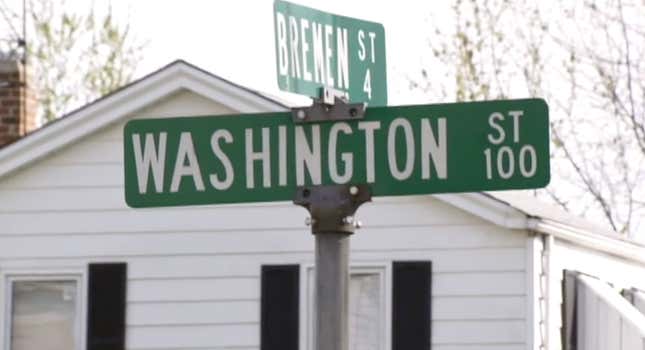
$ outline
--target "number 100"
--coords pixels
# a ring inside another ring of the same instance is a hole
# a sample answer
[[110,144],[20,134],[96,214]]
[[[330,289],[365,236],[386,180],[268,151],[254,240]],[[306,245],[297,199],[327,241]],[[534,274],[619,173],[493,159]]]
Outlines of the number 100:
[[[495,165],[497,175],[503,179],[509,179],[515,174],[516,168],[516,158],[513,149],[508,146],[503,146],[498,149],[496,154],[489,148],[484,151],[486,163],[486,175],[489,180],[493,178],[493,166]],[[522,176],[526,178],[534,177],[537,169],[537,159],[536,152],[533,146],[529,145],[524,145],[519,152],[519,156],[517,160],[519,170]]]

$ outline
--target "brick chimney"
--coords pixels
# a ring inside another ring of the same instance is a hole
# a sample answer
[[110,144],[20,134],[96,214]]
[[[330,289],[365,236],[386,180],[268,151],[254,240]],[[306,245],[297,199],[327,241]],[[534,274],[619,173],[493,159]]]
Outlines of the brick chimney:
[[17,140],[29,132],[37,128],[37,105],[36,98],[30,77],[29,71],[20,60],[10,59],[0,59],[0,148]]

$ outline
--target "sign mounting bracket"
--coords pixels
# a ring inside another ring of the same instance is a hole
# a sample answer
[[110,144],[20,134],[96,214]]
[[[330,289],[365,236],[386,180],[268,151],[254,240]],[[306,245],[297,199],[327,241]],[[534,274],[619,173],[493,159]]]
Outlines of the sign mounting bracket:
[[355,120],[364,118],[367,104],[363,102],[359,103],[349,103],[345,92],[327,87],[320,87],[320,97],[314,99],[312,106],[292,108],[292,118],[294,123],[303,123],[332,121]]
[[[351,185],[347,184],[334,185],[304,186],[298,187],[293,199],[293,203],[304,207],[311,213],[307,223],[311,225],[313,234],[331,232],[335,233],[352,234],[356,228],[360,228],[360,223],[354,219],[354,215],[359,206],[365,202],[371,201],[371,187],[366,184]],[[292,108],[292,118],[295,123],[304,123],[363,119],[365,115],[366,103],[348,103],[346,92],[322,86],[319,90],[321,97],[314,99],[312,106]]]
[[359,206],[366,202],[371,201],[371,190],[369,185],[363,184],[358,185],[331,185],[323,186],[299,187],[293,200],[293,203],[304,207],[310,212],[310,218],[308,222],[311,226],[313,234],[335,233],[352,234],[356,228],[360,228],[360,222],[355,219],[354,215]]

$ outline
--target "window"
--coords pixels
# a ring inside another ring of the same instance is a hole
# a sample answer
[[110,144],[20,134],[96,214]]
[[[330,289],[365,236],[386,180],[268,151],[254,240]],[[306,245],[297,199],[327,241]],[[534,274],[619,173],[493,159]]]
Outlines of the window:
[[6,335],[3,349],[10,350],[28,350],[35,349],[66,350],[81,349],[82,300],[81,275],[31,276],[18,276],[5,276],[5,325],[4,330]]
[[382,348],[383,319],[381,275],[377,273],[350,273],[349,296],[349,350],[369,350]]
[[127,278],[127,264],[122,262],[101,262],[58,270],[43,266],[36,270],[31,267],[15,267],[11,270],[0,269],[0,350],[30,350],[34,349],[59,350],[98,350],[102,349],[119,350],[125,349]]
[[[393,261],[393,262],[360,267],[352,266],[350,270],[349,293],[349,348],[353,350],[426,350],[431,348],[431,331],[432,265],[431,261]],[[312,350],[314,346],[314,287],[315,283],[314,268],[311,264],[303,268],[299,265],[263,265],[261,273],[261,321],[260,350]]]
[[[385,320],[388,316],[386,302],[390,298],[386,295],[385,266],[377,266],[373,267],[351,267],[350,272],[349,295],[349,350],[388,350],[389,339],[386,335],[390,333],[385,329],[389,323]],[[314,302],[315,276],[314,268],[310,266],[307,270],[307,291],[306,296],[307,314],[306,318],[307,325],[305,334],[307,349],[314,350],[314,318],[315,306]]]

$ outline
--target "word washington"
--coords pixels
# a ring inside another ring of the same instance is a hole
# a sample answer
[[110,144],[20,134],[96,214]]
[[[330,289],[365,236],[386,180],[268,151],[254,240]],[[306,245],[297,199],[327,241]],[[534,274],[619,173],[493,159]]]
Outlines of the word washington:
[[[355,171],[364,174],[361,182],[373,183],[377,181],[376,158],[386,161],[388,174],[396,180],[403,181],[412,177],[446,179],[448,175],[447,156],[447,118],[430,119],[426,118],[413,119],[395,118],[386,126],[379,121],[337,122],[326,128],[316,124],[308,125],[234,128],[218,128],[209,133],[208,147],[195,146],[198,142],[193,134],[187,131],[170,133],[166,131],[130,134],[139,193],[177,193],[182,186],[192,185],[197,192],[206,191],[208,186],[215,190],[226,191],[241,180],[247,189],[281,187],[295,183],[299,186],[305,185],[307,179],[313,185],[321,185],[324,176],[339,185],[354,181]],[[386,154],[375,154],[375,140],[384,140],[386,144]],[[360,147],[355,147],[355,138],[361,139]],[[353,145],[341,147],[343,143]]]

